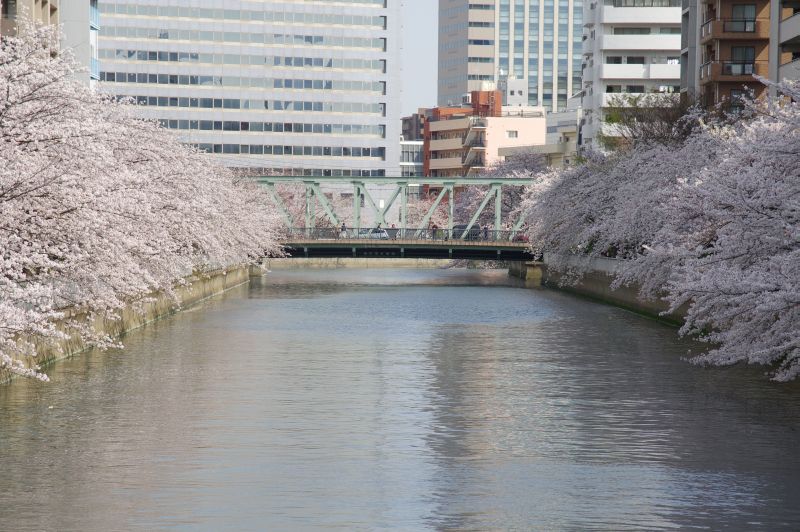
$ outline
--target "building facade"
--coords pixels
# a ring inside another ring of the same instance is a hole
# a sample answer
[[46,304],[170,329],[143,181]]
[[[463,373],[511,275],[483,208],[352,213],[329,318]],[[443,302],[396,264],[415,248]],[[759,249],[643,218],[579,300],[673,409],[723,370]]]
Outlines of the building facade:
[[646,102],[659,99],[650,95],[664,94],[667,99],[680,92],[681,20],[681,0],[595,0],[583,6],[585,23],[583,49],[584,55],[582,104],[584,116],[581,131],[581,147],[588,149],[602,149],[602,138],[614,137],[614,129],[605,122],[606,109],[617,105],[629,98],[647,98]]
[[60,21],[63,33],[61,45],[63,49],[69,49],[78,61],[88,69],[86,73],[81,74],[81,78],[92,86],[98,81],[100,72],[99,68],[98,49],[100,22],[98,0],[70,0],[62,2],[60,13]]
[[286,174],[332,176],[336,177],[399,175],[400,95],[399,0],[308,1],[304,0],[259,1],[251,0],[105,0],[101,1],[100,64],[100,87],[104,92],[136,99],[143,117],[158,119],[164,126],[177,131],[183,141],[218,155],[225,165]]
[[424,154],[424,175],[434,177],[452,177],[477,175],[487,167],[502,160],[500,149],[509,147],[539,145],[544,144],[546,135],[545,110],[539,107],[510,107],[501,105],[501,95],[499,91],[474,91],[471,95],[471,106],[436,108],[432,109],[425,123]]
[[416,176],[424,176],[423,161],[423,140],[401,140],[400,145],[401,154],[400,161],[401,177]]
[[13,35],[16,31],[16,27],[18,18],[24,16],[44,24],[59,24],[59,0],[0,0],[0,35]]
[[423,138],[425,114],[426,108],[420,108],[417,113],[402,118],[402,123],[401,130],[403,139],[408,141],[421,140]]
[[583,10],[583,0],[439,0],[439,51],[438,102],[440,106],[458,105],[463,95],[481,89],[481,82],[494,82],[503,93],[507,104],[519,106],[539,106],[554,111],[566,108],[568,98],[580,89]]
[[725,0],[684,0],[683,12],[682,91],[708,107],[719,104],[738,106],[742,97],[762,97],[768,89],[753,76],[758,76],[775,81],[786,79],[800,79],[800,1],[786,1],[750,0],[747,4]]
[[566,110],[554,113],[547,113],[545,117],[546,129],[546,135],[544,144],[524,146],[503,147],[498,150],[498,155],[504,159],[522,154],[540,154],[548,166],[559,168],[572,164],[577,156],[578,146],[578,139],[582,117],[581,98],[576,95],[568,101],[568,105]]

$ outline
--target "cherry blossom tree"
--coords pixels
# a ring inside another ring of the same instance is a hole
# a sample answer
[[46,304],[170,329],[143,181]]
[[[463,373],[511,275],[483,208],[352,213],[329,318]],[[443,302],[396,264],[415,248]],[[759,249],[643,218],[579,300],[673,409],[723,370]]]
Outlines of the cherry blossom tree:
[[[47,379],[29,361],[37,344],[77,334],[87,343],[103,347],[114,342],[93,332],[91,320],[100,316],[113,317],[122,306],[139,301],[156,291],[169,292],[189,274],[255,261],[264,255],[280,252],[276,230],[280,223],[264,192],[250,181],[238,179],[193,148],[179,144],[175,137],[152,122],[135,119],[131,106],[94,93],[72,79],[77,66],[70,54],[59,51],[57,30],[20,22],[18,37],[3,37],[0,46],[0,197],[0,368],[17,374]],[[83,313],[89,317],[88,323],[71,317]]]
[[615,285],[636,284],[642,297],[666,299],[672,312],[682,307],[688,309],[682,331],[712,345],[708,351],[692,359],[696,363],[722,365],[743,362],[770,365],[775,380],[787,381],[800,375],[800,213],[800,141],[798,137],[800,88],[795,81],[776,85],[777,91],[785,96],[779,103],[762,101],[748,102],[745,113],[731,117],[697,116],[688,138],[670,137],[670,142],[639,142],[627,152],[608,155],[590,154],[581,166],[541,174],[526,194],[524,207],[529,227],[529,238],[536,249],[552,252],[549,266],[566,273],[567,282],[576,282],[591,264],[590,258],[602,256],[623,259]]

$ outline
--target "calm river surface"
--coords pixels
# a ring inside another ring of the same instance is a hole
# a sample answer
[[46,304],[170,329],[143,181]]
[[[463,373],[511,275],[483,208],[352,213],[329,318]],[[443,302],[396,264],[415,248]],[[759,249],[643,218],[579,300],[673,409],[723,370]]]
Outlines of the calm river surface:
[[278,530],[335,529],[468,530],[705,529],[800,530],[800,386],[770,384],[757,369],[703,370],[679,360],[695,345],[677,338],[676,330],[638,316],[557,292],[515,289],[504,273],[444,270],[342,270],[279,272],[128,335],[126,350],[84,354],[50,368],[50,385],[18,381],[0,390],[0,530]]

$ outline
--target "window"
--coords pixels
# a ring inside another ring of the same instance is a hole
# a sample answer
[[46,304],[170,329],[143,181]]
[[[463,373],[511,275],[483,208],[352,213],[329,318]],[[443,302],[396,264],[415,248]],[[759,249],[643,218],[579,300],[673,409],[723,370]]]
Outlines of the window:
[[514,130],[508,130],[506,131],[507,135],[507,138],[518,138],[518,131]]
[[622,57],[620,56],[610,56],[606,58],[606,64],[622,64]]
[[737,32],[755,32],[756,7],[755,4],[736,4],[732,6],[732,20],[726,21],[724,29],[726,31]]
[[644,93],[645,91],[644,86],[642,85],[628,85],[627,88],[627,92],[630,93]]
[[651,33],[650,28],[624,27],[618,27],[613,29],[613,35],[648,35]]
[[609,85],[607,86],[606,87],[606,93],[621,93],[623,88],[619,85]]
[[627,64],[635,64],[644,65],[645,63],[645,58],[642,56],[628,56],[627,59]]

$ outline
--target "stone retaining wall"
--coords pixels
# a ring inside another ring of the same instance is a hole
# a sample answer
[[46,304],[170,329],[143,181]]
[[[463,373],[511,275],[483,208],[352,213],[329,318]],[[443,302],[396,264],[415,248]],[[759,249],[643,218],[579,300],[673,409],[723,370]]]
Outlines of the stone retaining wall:
[[[100,319],[95,321],[94,328],[99,334],[106,334],[114,338],[119,338],[127,332],[212,296],[219,294],[234,287],[248,282],[251,274],[258,275],[259,271],[246,266],[193,275],[185,279],[188,283],[175,287],[175,298],[163,293],[152,295],[152,300],[136,308],[132,305],[126,307],[121,311],[119,320]],[[80,338],[74,336],[57,342],[41,343],[37,342],[37,355],[34,362],[42,367],[85,350],[87,347]],[[0,384],[7,382],[12,376],[5,370],[0,370]],[[76,319],[85,319],[85,314],[75,314]]]
[[615,290],[611,289],[615,273],[621,264],[617,260],[601,258],[585,259],[575,256],[574,261],[589,260],[587,272],[577,284],[558,285],[563,276],[559,273],[547,267],[548,259],[548,254],[544,254],[543,262],[530,262],[513,265],[509,270],[510,275],[524,279],[528,287],[545,286],[561,290],[626,309],[677,325],[682,325],[685,314],[685,308],[679,309],[676,313],[669,315],[661,315],[669,306],[662,300],[641,300],[638,296],[638,286],[624,286]]

